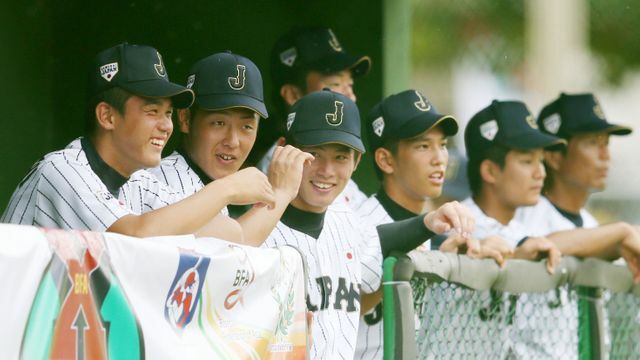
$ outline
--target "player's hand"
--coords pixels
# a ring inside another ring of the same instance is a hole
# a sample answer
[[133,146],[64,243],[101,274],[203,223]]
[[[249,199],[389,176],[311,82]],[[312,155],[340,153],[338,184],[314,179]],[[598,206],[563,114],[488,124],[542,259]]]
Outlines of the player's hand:
[[514,252],[514,257],[519,259],[538,260],[544,257],[547,257],[547,270],[550,274],[554,274],[556,266],[559,264],[561,257],[561,253],[556,244],[544,237],[529,237],[524,243],[516,248]]
[[451,235],[440,245],[439,250],[443,252],[461,253],[469,255],[470,257],[477,258],[480,254],[480,244],[478,240],[473,237],[465,238],[458,234],[456,233]]
[[631,236],[627,236],[620,245],[619,250],[620,255],[625,261],[628,267],[632,274],[634,283],[640,283],[640,234],[636,232]]
[[424,218],[424,223],[427,228],[437,234],[441,234],[453,230],[462,237],[467,239],[470,238],[474,230],[475,221],[473,216],[468,208],[456,201],[452,201],[444,204],[437,209],[426,214]]
[[268,171],[268,178],[273,188],[274,192],[284,194],[287,203],[294,199],[297,195],[301,183],[304,165],[309,163],[314,159],[313,155],[302,151],[290,145],[286,145],[285,147],[277,146],[274,152]]
[[229,204],[242,205],[256,204],[259,205],[265,205],[272,209],[275,205],[275,197],[273,189],[266,175],[254,167],[248,167],[230,175],[224,177],[215,181],[224,181],[224,189],[230,189],[229,200]]
[[480,242],[480,258],[490,258],[494,259],[499,266],[503,268],[507,259],[513,256],[513,250],[506,240],[498,236],[492,236],[487,237]]

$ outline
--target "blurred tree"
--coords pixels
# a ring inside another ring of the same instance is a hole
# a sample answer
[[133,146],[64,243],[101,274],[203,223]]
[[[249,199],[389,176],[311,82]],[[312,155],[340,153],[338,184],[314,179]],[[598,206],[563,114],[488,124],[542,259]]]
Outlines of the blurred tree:
[[[447,68],[451,63],[464,57],[486,64],[498,73],[514,71],[519,68],[524,60],[525,0],[413,0],[413,17],[412,58],[414,66]],[[614,84],[618,84],[627,70],[637,69],[640,65],[640,33],[634,30],[640,15],[640,0],[584,0],[589,2],[590,20],[589,35],[591,51],[598,62],[606,79]]]

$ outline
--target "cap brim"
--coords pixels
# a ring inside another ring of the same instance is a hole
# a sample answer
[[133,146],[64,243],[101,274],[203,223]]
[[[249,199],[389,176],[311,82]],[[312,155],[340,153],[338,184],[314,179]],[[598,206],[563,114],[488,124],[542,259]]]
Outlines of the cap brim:
[[229,94],[219,94],[196,96],[195,103],[201,108],[207,110],[220,110],[238,107],[241,108],[246,108],[259,114],[263,118],[268,118],[268,113],[265,104],[261,101],[247,95],[227,93]]
[[420,134],[437,126],[441,126],[444,134],[447,136],[451,136],[457,134],[459,128],[457,121],[453,116],[429,113],[426,112],[412,119],[400,129],[398,130],[397,137],[400,139],[405,139],[414,137],[420,135]]
[[366,75],[369,71],[371,67],[371,59],[367,56],[356,56],[341,52],[336,52],[319,60],[312,64],[309,64],[310,68],[325,73],[333,73],[345,70],[351,70],[353,77],[358,77]]
[[631,133],[632,129],[628,127],[610,123],[603,121],[592,122],[591,126],[581,128],[574,131],[568,130],[568,133],[571,135],[581,134],[593,132],[605,132],[612,135],[627,135]]
[[183,86],[159,79],[141,81],[117,85],[136,95],[147,97],[156,98],[164,97],[171,98],[173,106],[177,108],[188,108],[193,104],[194,98],[194,94],[192,90],[188,89]]
[[293,135],[293,139],[296,143],[296,145],[309,146],[317,146],[329,144],[340,144],[351,148],[361,153],[365,153],[365,149],[361,139],[358,137],[350,133],[338,130],[313,130],[297,133]]
[[503,144],[510,148],[524,150],[528,150],[542,148],[548,150],[558,150],[567,145],[566,140],[537,131],[532,129],[532,131],[528,131],[513,137]]

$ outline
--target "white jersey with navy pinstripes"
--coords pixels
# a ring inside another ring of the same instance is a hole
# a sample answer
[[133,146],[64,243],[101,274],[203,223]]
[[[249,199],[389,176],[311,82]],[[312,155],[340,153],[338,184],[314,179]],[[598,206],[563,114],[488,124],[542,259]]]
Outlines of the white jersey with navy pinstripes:
[[[314,340],[310,350],[311,359],[353,359],[356,345],[360,312],[360,292],[371,293],[379,288],[381,277],[381,256],[378,239],[378,249],[367,249],[366,243],[376,243],[371,241],[365,243],[364,236],[377,237],[377,232],[367,231],[361,227],[360,219],[343,203],[329,206],[325,214],[323,227],[317,239],[279,222],[263,245],[267,247],[275,247],[290,245],[298,248],[303,255],[308,268],[307,281],[308,292],[307,299],[307,306],[313,313],[312,335]],[[369,268],[368,264],[378,264],[378,267]]]
[[[161,160],[160,166],[148,170],[165,184],[179,193],[184,197],[190,196],[202,189],[205,185],[200,177],[181,154],[176,151]],[[225,206],[220,212],[228,216],[228,210]]]
[[[380,312],[381,307],[376,306],[365,314],[360,317],[355,359],[383,359],[383,328],[382,315]],[[358,215],[367,222],[367,226],[375,228],[378,225],[391,223],[393,220],[386,210],[380,203],[374,194],[361,204],[357,211]]]
[[70,143],[65,149],[47,154],[43,159],[36,163],[15,191],[2,217],[2,222],[31,225],[50,228],[91,230],[101,232],[107,229],[120,218],[129,214],[137,215],[163,207],[179,200],[180,196],[160,182],[151,174],[144,170],[137,171],[121,185],[116,196],[110,192],[101,178],[93,171],[79,138]]

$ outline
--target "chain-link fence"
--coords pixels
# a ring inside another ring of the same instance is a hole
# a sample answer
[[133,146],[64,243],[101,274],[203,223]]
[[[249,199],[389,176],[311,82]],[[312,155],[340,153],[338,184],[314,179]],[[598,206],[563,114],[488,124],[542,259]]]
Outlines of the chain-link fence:
[[475,260],[462,256],[437,252],[422,253],[414,252],[409,255],[416,269],[411,282],[414,310],[396,306],[397,320],[402,315],[406,321],[415,321],[415,352],[420,359],[458,358],[463,359],[481,358],[486,359],[583,359],[590,358],[632,359],[640,357],[640,286],[634,286],[626,267],[595,259],[578,260],[570,257],[563,258],[554,275],[547,274],[544,262],[510,261],[502,270],[491,260]]

